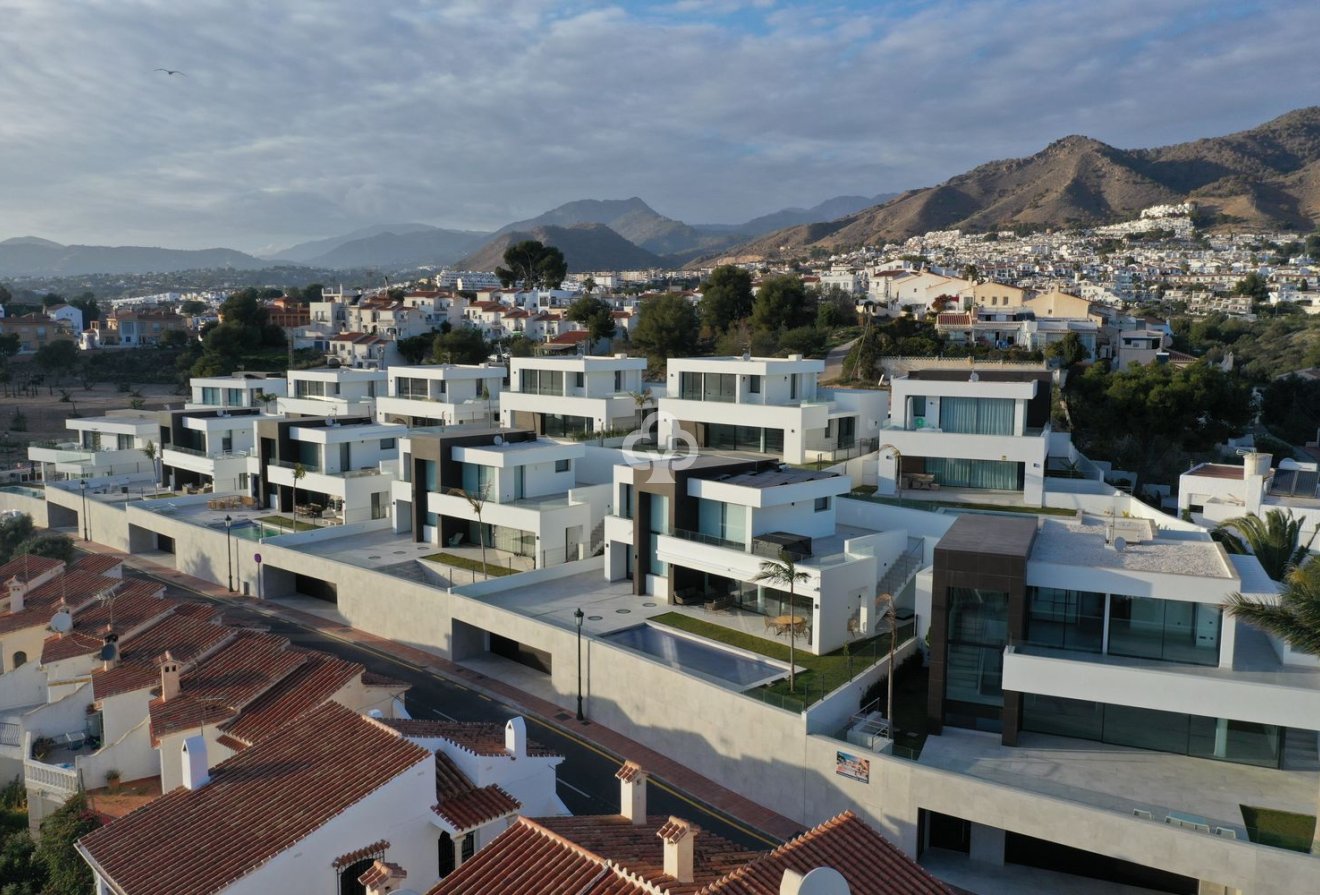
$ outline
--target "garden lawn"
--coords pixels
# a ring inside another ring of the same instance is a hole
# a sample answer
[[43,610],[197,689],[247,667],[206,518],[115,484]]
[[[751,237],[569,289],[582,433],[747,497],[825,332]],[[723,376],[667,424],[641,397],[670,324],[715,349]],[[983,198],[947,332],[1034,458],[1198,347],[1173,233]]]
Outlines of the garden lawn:
[[1308,853],[1310,852],[1316,824],[1316,817],[1308,815],[1246,805],[1240,805],[1245,825],[1251,842]]
[[444,552],[440,552],[423,557],[426,560],[444,564],[452,567],[485,573],[490,577],[497,577],[515,574],[521,570],[508,568],[489,561],[484,569],[481,561]]
[[259,517],[256,521],[270,525],[272,527],[301,532],[316,529],[317,526],[300,520],[296,521],[287,516],[277,515],[271,515],[269,516]]

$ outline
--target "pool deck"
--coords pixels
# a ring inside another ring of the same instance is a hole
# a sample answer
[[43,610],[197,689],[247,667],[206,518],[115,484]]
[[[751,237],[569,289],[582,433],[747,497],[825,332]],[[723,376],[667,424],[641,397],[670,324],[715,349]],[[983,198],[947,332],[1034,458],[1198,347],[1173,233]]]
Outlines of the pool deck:
[[484,602],[553,624],[571,628],[575,626],[574,611],[580,607],[585,614],[583,631],[596,636],[636,625],[653,616],[667,612],[673,609],[664,600],[649,596],[637,596],[632,593],[632,581],[607,582],[600,572],[591,572],[540,582],[478,597]]

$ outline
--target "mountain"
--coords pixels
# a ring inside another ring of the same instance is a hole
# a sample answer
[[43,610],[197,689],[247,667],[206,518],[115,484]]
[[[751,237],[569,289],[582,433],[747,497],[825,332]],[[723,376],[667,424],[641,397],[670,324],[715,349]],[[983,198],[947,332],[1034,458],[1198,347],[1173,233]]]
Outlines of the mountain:
[[791,207],[757,217],[741,224],[731,225],[697,225],[701,230],[718,230],[740,234],[750,238],[792,226],[824,221],[831,221],[883,203],[895,197],[898,193],[885,193],[873,197],[855,196],[838,196],[807,209]]
[[531,219],[510,224],[496,232],[497,236],[512,232],[526,232],[542,226],[570,227],[577,224],[591,223],[604,225],[626,240],[647,251],[659,255],[678,254],[715,249],[735,241],[726,234],[705,232],[679,221],[660,215],[638,197],[623,200],[581,200],[567,203]]
[[18,237],[0,242],[0,276],[47,276],[56,275],[169,273],[187,270],[222,268],[253,270],[268,267],[269,262],[238,251],[220,248],[199,250],[178,250],[153,247],[65,245],[33,237]]
[[375,225],[340,236],[306,242],[286,249],[272,256],[272,260],[283,260],[330,268],[377,268],[398,269],[428,265],[447,265],[478,246],[491,235],[484,232],[451,230],[418,223]]
[[1031,157],[986,163],[936,186],[908,191],[883,204],[828,222],[789,227],[728,251],[740,257],[772,255],[815,247],[833,249],[896,241],[934,229],[992,230],[1018,224],[1052,227],[1086,226],[1134,218],[1146,206],[1193,200],[1209,220],[1258,227],[1292,226],[1308,230],[1320,217],[1320,106],[1291,112],[1249,131],[1152,149],[1122,150],[1081,135],[1059,139]]
[[607,226],[597,223],[579,223],[571,226],[541,225],[522,231],[503,232],[488,242],[474,253],[457,262],[454,267],[466,270],[492,271],[503,264],[503,253],[511,244],[526,240],[534,240],[557,247],[563,252],[570,272],[641,269],[664,266],[662,259],[655,254],[633,244]]

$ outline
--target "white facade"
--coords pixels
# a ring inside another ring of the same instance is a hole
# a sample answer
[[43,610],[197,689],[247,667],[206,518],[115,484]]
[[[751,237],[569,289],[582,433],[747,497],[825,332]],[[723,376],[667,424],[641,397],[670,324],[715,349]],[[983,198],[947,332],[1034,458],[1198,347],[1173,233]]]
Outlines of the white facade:
[[388,394],[378,398],[376,403],[377,419],[381,422],[399,423],[411,426],[430,426],[476,424],[490,425],[498,421],[504,372],[502,368],[489,365],[440,365],[394,366],[388,370]]
[[[268,484],[291,489],[295,505],[317,504],[333,518],[345,524],[388,517],[391,485],[397,471],[398,441],[406,432],[405,427],[358,420],[341,422],[332,418],[299,422],[289,427],[290,456],[273,459],[263,470]],[[260,458],[251,458],[250,471],[261,468]],[[302,467],[303,477],[295,480],[297,468]]]
[[194,377],[190,380],[191,402],[185,405],[186,409],[213,407],[236,408],[261,408],[265,406],[262,396],[282,396],[287,394],[287,382],[276,374],[239,372],[229,376],[209,377]]
[[152,471],[152,464],[142,450],[157,437],[156,415],[150,411],[112,411],[101,417],[71,418],[64,423],[71,433],[68,440],[28,446],[28,459],[41,465],[42,479],[46,481],[74,478],[91,478]]
[[376,398],[385,393],[386,375],[385,370],[341,368],[288,371],[287,394],[277,401],[278,413],[311,416],[371,416],[374,412]]
[[176,489],[197,481],[217,492],[247,492],[251,459],[255,456],[256,422],[264,417],[257,411],[196,410],[178,415],[166,414],[172,437],[160,439],[161,483]]
[[642,379],[647,365],[645,359],[617,355],[609,357],[594,356],[515,358],[511,360],[509,389],[500,395],[501,424],[507,427],[529,428],[541,434],[562,437],[577,433],[632,431],[636,426],[639,410],[634,394],[640,394],[644,387]]

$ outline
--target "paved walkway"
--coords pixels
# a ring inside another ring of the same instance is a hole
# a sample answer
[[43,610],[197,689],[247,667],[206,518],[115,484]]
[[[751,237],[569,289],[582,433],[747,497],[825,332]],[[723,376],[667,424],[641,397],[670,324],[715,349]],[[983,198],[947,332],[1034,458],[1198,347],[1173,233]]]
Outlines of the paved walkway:
[[757,830],[783,841],[804,830],[802,825],[765,808],[696,773],[678,761],[655,751],[597,723],[574,721],[561,706],[502,681],[425,651],[382,638],[332,619],[271,600],[262,600],[229,593],[225,587],[181,572],[145,557],[129,555],[99,543],[75,540],[76,547],[87,552],[122,556],[127,568],[148,573],[181,588],[222,600],[272,613],[307,628],[392,655],[489,696],[612,755],[621,762],[625,758],[636,760],[654,778],[682,791]]

